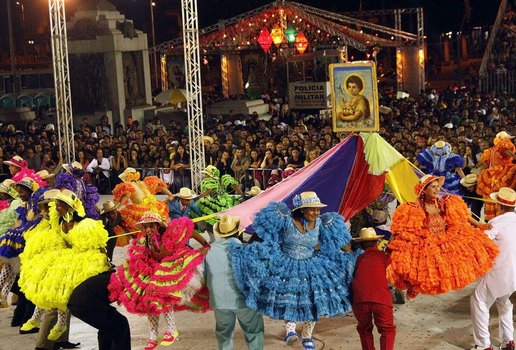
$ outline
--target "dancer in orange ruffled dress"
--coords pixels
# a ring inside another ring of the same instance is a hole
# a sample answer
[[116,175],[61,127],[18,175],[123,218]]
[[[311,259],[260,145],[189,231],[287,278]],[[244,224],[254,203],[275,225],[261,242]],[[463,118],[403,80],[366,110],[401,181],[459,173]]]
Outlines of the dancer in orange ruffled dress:
[[400,205],[395,211],[391,228],[394,238],[387,247],[391,250],[392,263],[388,270],[389,279],[399,289],[408,289],[407,293],[409,297],[414,297],[418,294],[439,294],[463,288],[484,274],[492,267],[494,259],[499,252],[498,248],[483,231],[488,225],[479,223],[472,218],[465,203],[459,196],[451,195],[439,197],[439,192],[445,178],[425,174],[415,188],[419,200]]
[[[502,187],[507,187],[514,188],[516,185],[516,165],[514,162],[516,159],[516,148],[512,140],[515,137],[510,135],[507,132],[503,131],[497,134],[494,140],[494,146],[483,151],[480,161],[484,168],[479,177],[477,185],[477,193],[488,199],[490,194],[498,191]],[[491,219],[496,215],[495,210],[495,204],[490,202],[485,202],[484,214],[486,221]]]

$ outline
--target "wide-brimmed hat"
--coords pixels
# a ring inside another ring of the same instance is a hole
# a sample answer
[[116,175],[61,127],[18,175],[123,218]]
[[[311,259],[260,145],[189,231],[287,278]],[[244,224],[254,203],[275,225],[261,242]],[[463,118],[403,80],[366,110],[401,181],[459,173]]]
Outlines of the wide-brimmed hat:
[[367,227],[369,228],[362,228],[360,232],[359,237],[355,238],[352,239],[357,242],[374,241],[378,240],[384,237],[383,235],[377,235],[375,230],[371,227]]
[[52,189],[45,191],[42,198],[38,203],[38,204],[42,204],[47,203],[55,199],[61,192],[59,189]]
[[136,224],[136,226],[140,229],[143,224],[154,223],[158,223],[158,224],[163,227],[167,227],[165,223],[158,213],[150,211],[148,211],[143,214],[141,218]]
[[214,139],[212,137],[208,136],[204,135],[206,136],[203,136],[203,141],[210,142],[208,143],[212,144],[214,143]]
[[51,178],[55,176],[55,174],[47,172],[49,171],[47,170],[43,170],[36,172],[36,176],[37,174],[41,179],[45,180]]
[[16,182],[15,186],[22,186],[28,189],[33,192],[34,192],[39,189],[39,184],[33,179],[29,177],[25,177],[20,180],[21,181]]
[[203,173],[213,178],[219,178],[220,176],[220,172],[216,167],[212,165],[208,165],[205,169],[201,171]]
[[197,197],[197,194],[191,190],[192,189],[185,187],[181,187],[179,193],[175,194],[176,197],[187,200],[193,199]]
[[118,209],[120,205],[120,203],[115,203],[115,202],[111,200],[107,200],[102,204],[102,208],[100,212],[100,214],[104,214],[111,211]]
[[320,208],[325,207],[328,205],[322,203],[316,193],[312,191],[308,191],[306,192],[302,192],[301,194],[294,196],[293,200],[294,208],[293,210],[297,210],[303,208]]
[[374,210],[372,214],[372,221],[377,224],[383,223],[386,222],[389,216],[387,212],[383,210]]
[[72,191],[67,189],[63,189],[60,193],[56,195],[55,199],[61,201],[65,203],[72,208],[72,209],[77,210],[77,203],[81,201],[80,200],[76,194]]
[[500,139],[501,140],[508,139],[512,139],[516,136],[512,136],[505,131],[501,131],[496,134],[496,138]]
[[445,177],[441,176],[427,175],[422,176],[419,181],[415,188],[415,192],[418,197],[422,194],[425,188],[432,182],[436,180],[439,182],[439,185],[441,188],[444,183],[445,179]]
[[499,204],[505,206],[512,207],[516,207],[516,192],[512,189],[508,187],[503,187],[497,192],[495,192],[490,194],[490,198],[495,201]]
[[446,142],[441,140],[440,140],[436,142],[435,141],[434,146],[437,148],[444,148],[446,146]]
[[82,165],[78,162],[77,161],[73,161],[71,164],[67,164],[67,163],[61,165],[66,172],[71,174],[73,169],[83,170],[81,169],[83,169]]
[[[128,176],[131,177],[135,177],[133,178],[139,179],[140,174],[139,173],[137,170],[131,167],[127,167],[123,172],[123,173],[118,176],[122,181],[126,181],[128,180]],[[139,175],[136,175],[137,174]]]
[[10,159],[11,160],[4,161],[4,164],[16,166],[22,168],[27,167],[27,163],[24,159],[19,156],[15,156]]
[[478,180],[478,176],[475,174],[469,174],[460,180],[460,184],[465,187],[469,187],[474,185],[476,184]]
[[259,186],[252,186],[250,190],[246,192],[246,195],[253,197],[263,192],[260,188]]
[[221,221],[214,224],[213,229],[214,234],[222,238],[226,237],[231,236],[238,232],[239,234],[243,231],[239,231],[240,219],[239,217],[233,217],[229,215],[223,215],[220,220]]
[[5,193],[12,197],[12,198],[16,198],[18,195],[17,191],[15,190],[14,186],[16,183],[16,182],[10,179],[7,179],[0,183],[0,191],[1,193]]

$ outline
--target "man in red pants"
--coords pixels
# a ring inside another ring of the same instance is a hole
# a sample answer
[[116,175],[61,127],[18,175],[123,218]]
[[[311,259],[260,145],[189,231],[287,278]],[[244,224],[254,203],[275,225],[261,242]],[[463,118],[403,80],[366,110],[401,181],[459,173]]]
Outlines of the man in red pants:
[[378,242],[383,236],[378,236],[373,228],[363,228],[360,233],[360,237],[353,240],[359,242],[364,252],[358,259],[355,267],[354,278],[352,282],[352,308],[355,316],[358,322],[357,328],[360,338],[363,350],[375,350],[373,335],[373,318],[380,335],[380,350],[393,350],[395,341],[396,329],[393,317],[393,303],[386,276],[386,269],[390,262],[390,257],[382,251],[378,250]]

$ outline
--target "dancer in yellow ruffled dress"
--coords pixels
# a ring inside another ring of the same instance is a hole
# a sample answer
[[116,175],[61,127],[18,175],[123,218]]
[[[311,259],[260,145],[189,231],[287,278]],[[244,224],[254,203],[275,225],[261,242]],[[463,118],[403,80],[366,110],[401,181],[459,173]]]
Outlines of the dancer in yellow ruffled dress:
[[[101,221],[85,218],[85,212],[80,199],[71,190],[64,190],[55,196],[55,201],[49,203],[49,222],[46,227],[36,228],[29,238],[31,247],[24,258],[24,268],[23,277],[20,281],[20,286],[26,295],[37,307],[31,319],[24,324],[22,328],[28,330],[38,327],[44,310],[58,309],[58,320],[48,337],[49,340],[56,340],[66,331],[67,305],[69,298],[75,287],[87,279],[109,269],[109,265],[105,250],[108,234]],[[38,249],[37,246],[46,246],[46,249]],[[46,235],[38,231],[40,229],[46,231]]]

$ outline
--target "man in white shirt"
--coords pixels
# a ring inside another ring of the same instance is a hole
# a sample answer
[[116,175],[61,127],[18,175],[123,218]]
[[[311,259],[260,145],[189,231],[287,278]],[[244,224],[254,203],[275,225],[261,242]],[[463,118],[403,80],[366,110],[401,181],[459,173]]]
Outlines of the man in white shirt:
[[490,340],[489,325],[489,309],[495,302],[499,317],[499,337],[502,342],[500,349],[505,350],[515,350],[514,344],[513,305],[509,299],[511,295],[516,289],[516,214],[513,210],[516,206],[516,193],[512,188],[502,187],[499,192],[492,193],[490,197],[497,203],[497,216],[488,222],[493,227],[485,232],[495,241],[501,252],[496,258],[492,268],[487,274],[480,278],[476,287],[470,298],[470,304],[473,327],[473,335],[476,346],[472,349],[483,350],[493,350]]
[[98,188],[100,194],[108,194],[110,190],[110,170],[111,166],[108,158],[105,158],[102,149],[98,149],[97,152],[96,157],[91,161],[86,170],[87,172],[92,173],[95,180],[95,183]]

